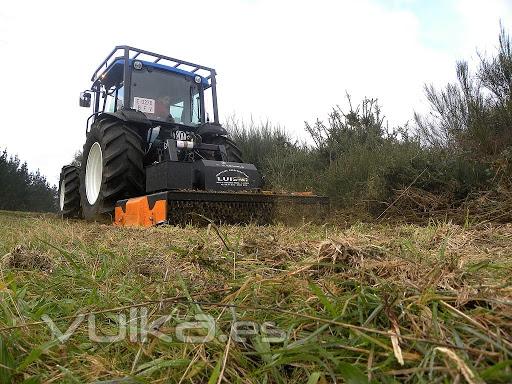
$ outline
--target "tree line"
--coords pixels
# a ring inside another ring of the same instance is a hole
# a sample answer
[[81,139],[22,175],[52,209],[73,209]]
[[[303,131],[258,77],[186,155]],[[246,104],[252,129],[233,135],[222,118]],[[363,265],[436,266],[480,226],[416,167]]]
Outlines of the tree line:
[[9,155],[5,148],[0,154],[0,210],[29,211],[40,212],[56,210],[56,187],[49,184],[44,176],[39,173],[39,171],[33,172],[29,171],[26,161],[22,163],[16,155]]

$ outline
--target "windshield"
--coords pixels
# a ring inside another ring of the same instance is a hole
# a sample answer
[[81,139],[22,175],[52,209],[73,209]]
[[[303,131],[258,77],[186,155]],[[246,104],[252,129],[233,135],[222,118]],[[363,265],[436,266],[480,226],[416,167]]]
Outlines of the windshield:
[[148,118],[152,120],[171,122],[192,126],[200,125],[200,106],[199,85],[194,82],[192,78],[188,78],[180,75],[146,67],[140,70],[133,70],[132,75],[132,94],[131,107],[145,113]]

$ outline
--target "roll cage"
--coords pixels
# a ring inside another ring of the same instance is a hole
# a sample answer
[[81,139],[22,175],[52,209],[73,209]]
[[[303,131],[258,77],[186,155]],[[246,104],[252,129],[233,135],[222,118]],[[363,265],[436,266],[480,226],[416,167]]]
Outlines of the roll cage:
[[94,112],[91,117],[96,116],[100,113],[100,99],[102,80],[108,73],[116,68],[122,67],[122,82],[124,91],[123,96],[123,105],[130,106],[132,86],[131,82],[134,61],[140,61],[146,65],[151,67],[176,73],[185,76],[194,76],[199,75],[201,78],[201,101],[203,105],[201,109],[201,122],[206,122],[204,103],[203,91],[211,88],[212,103],[213,111],[213,122],[218,124],[219,120],[216,87],[216,73],[215,69],[196,64],[186,61],[128,46],[116,46],[103,62],[97,68],[92,75],[91,80],[93,84],[90,90],[95,93]]

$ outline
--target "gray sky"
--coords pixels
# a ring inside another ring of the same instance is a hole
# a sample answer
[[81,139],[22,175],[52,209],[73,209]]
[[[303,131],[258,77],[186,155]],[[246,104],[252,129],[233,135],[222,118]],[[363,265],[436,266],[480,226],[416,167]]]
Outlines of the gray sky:
[[512,0],[437,0],[281,1],[274,0],[190,1],[61,1],[7,1],[0,9],[0,104],[1,108],[0,147],[28,162],[30,170],[39,169],[53,183],[57,183],[61,166],[70,162],[73,154],[85,142],[85,120],[91,112],[78,107],[78,93],[90,85],[89,80],[93,71],[115,45],[125,44],[213,67],[218,70],[219,104],[221,120],[235,113],[239,118],[271,121],[284,127],[296,136],[304,137],[303,122],[325,117],[333,105],[344,103],[346,90],[357,100],[364,96],[378,97],[391,124],[402,124],[411,119],[413,111],[426,109],[422,88],[425,82],[441,85],[454,79],[456,59],[475,59],[477,50],[491,52],[496,47],[500,21],[512,33]]

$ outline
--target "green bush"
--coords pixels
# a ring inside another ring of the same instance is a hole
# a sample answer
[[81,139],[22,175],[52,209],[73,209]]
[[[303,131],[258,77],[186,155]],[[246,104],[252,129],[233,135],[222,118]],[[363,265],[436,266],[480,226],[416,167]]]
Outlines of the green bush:
[[312,139],[309,145],[294,141],[286,131],[267,122],[258,126],[252,123],[248,126],[231,118],[227,127],[244,154],[244,160],[256,164],[266,179],[268,188],[280,191],[299,191],[310,190],[329,196],[334,207],[347,208],[363,205],[373,213],[378,213],[397,196],[397,192],[411,185],[430,193],[446,195],[455,205],[466,198],[469,194],[486,186],[492,174],[486,164],[473,160],[467,153],[425,144],[421,137],[406,126],[389,129],[381,115],[381,109],[376,99],[365,99],[355,108],[348,96],[349,108],[347,112],[338,106],[329,115],[326,124],[318,119],[313,125],[306,123],[306,130]]
[[262,173],[265,179],[265,187],[278,191],[285,191],[289,190],[300,191],[312,190],[319,181],[319,173],[315,170],[316,162],[312,156],[311,149],[305,144],[292,139],[290,135],[283,129],[268,122],[257,125],[252,121],[249,125],[232,117],[226,124],[231,136],[243,153],[244,162],[255,164]]
[[479,161],[491,161],[512,145],[512,43],[509,36],[502,27],[499,37],[499,44],[497,53],[489,58],[480,55],[480,63],[478,69],[474,72],[470,71],[467,62],[461,61],[456,64],[458,83],[448,84],[444,89],[438,90],[431,85],[425,87],[426,96],[431,106],[431,112],[426,116],[416,114],[415,118],[418,127],[425,142],[432,146],[443,148],[452,151],[460,151],[465,152],[465,157],[470,157]]
[[317,120],[314,125],[306,124],[306,130],[310,135],[312,143],[308,145],[292,139],[286,131],[269,123],[247,125],[234,119],[229,120],[227,126],[233,138],[243,152],[245,161],[256,164],[265,177],[268,187],[281,191],[300,191],[309,190],[328,195],[336,206],[347,207],[362,200],[386,200],[393,192],[383,177],[389,167],[406,167],[421,149],[418,139],[410,138],[406,128],[397,129],[390,133],[385,126],[377,100],[373,99],[364,99],[359,107],[353,108],[349,97],[350,110],[346,114],[340,107],[336,107],[329,115],[327,123]]
[[399,192],[410,186],[430,194],[439,195],[453,207],[460,205],[467,198],[480,191],[512,186],[512,42],[509,35],[501,29],[498,52],[490,58],[481,56],[477,71],[471,72],[466,62],[457,62],[457,83],[449,84],[440,91],[429,85],[425,87],[426,96],[431,106],[431,112],[425,116],[416,114],[414,131],[407,126],[388,128],[377,100],[365,98],[355,107],[347,94],[348,106],[346,111],[339,107],[333,108],[326,122],[319,120],[312,124],[306,123],[305,128],[311,138],[308,145],[296,141],[284,130],[269,123],[245,126],[232,119],[228,125],[236,141],[246,155],[245,160],[256,164],[265,176],[270,187],[281,190],[311,190],[329,196],[336,207],[348,207],[363,203],[376,212],[394,200]]

